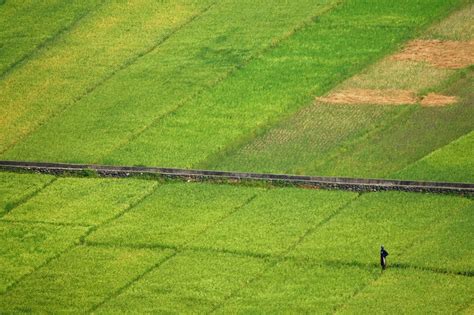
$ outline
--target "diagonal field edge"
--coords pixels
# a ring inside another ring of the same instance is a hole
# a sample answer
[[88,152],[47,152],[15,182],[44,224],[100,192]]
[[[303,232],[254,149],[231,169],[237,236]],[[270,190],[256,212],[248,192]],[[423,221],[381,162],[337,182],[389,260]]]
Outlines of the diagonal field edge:
[[54,33],[46,38],[30,51],[25,53],[18,59],[9,65],[0,75],[0,80],[4,79],[17,68],[37,55],[41,51],[46,48],[50,45],[55,43],[61,36],[69,32],[77,26],[77,25],[103,5],[105,4],[105,1],[100,1],[92,7],[85,11],[84,13],[80,14],[67,25],[59,29]]
[[285,185],[291,185],[301,187],[335,189],[358,191],[382,191],[393,190],[413,192],[448,193],[474,195],[474,183],[439,182],[380,179],[333,177],[276,174],[231,172],[227,171],[201,170],[170,168],[128,166],[117,166],[86,164],[56,163],[19,161],[0,161],[0,171],[34,172],[57,175],[82,175],[92,171],[102,177],[116,177],[120,178],[135,177],[169,178],[198,181],[263,182]]
[[85,88],[83,92],[73,98],[69,103],[55,111],[50,115],[44,118],[44,120],[40,121],[37,126],[34,126],[32,130],[28,131],[13,143],[9,144],[5,148],[0,149],[0,153],[4,153],[16,146],[20,142],[28,137],[51,119],[60,115],[72,106],[88,96],[112,79],[116,74],[127,69],[139,60],[157,49],[164,43],[181,30],[207,12],[214,6],[216,2],[214,2],[179,25],[152,45],[145,49],[136,53],[116,67],[112,68],[110,73],[104,75],[98,78],[98,80],[90,86]]
[[283,42],[287,40],[297,32],[313,23],[319,17],[334,9],[341,4],[341,0],[339,0],[332,4],[324,6],[321,10],[317,12],[313,15],[299,23],[289,32],[280,37],[275,37],[276,41],[273,41],[259,50],[258,50],[240,63],[236,64],[227,71],[224,71],[223,76],[214,81],[208,86],[196,92],[192,95],[181,100],[175,107],[156,117],[148,124],[138,131],[133,133],[125,138],[118,144],[101,156],[97,158],[98,162],[114,152],[124,147],[158,124],[166,118],[174,114],[186,105],[189,100],[197,98],[200,95],[214,88],[232,76],[240,70],[244,68],[253,61],[262,57],[262,56],[278,46]]

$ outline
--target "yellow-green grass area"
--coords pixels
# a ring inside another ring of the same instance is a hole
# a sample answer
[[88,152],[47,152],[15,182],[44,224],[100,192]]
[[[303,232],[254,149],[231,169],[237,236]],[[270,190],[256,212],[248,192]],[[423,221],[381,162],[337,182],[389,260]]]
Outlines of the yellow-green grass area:
[[[412,313],[451,313],[472,308],[474,262],[472,237],[473,199],[459,196],[393,192],[355,193],[351,192],[204,183],[169,182],[133,179],[71,178],[61,177],[8,212],[0,221],[0,312],[79,312],[110,313],[137,312],[220,313],[279,312],[318,313],[374,311],[389,312],[399,308]],[[379,265],[379,247],[382,243],[389,252],[387,270],[381,272]],[[22,181],[18,180],[18,190],[22,191]],[[0,186],[10,185],[2,181]]]
[[[86,227],[67,227],[48,225],[8,222],[0,221],[0,263],[1,267],[0,274],[0,294],[4,295],[7,289],[48,261],[67,249],[82,235],[86,232]],[[1,306],[2,312],[5,312],[5,307]]]
[[90,0],[84,1],[78,1],[70,3],[60,0],[48,0],[42,1],[27,0],[23,1],[0,1],[0,79],[20,63],[32,57],[38,50],[54,41],[62,33],[66,31],[91,11],[95,8],[96,2]]
[[[466,292],[472,292],[472,278],[456,276],[448,276],[440,274],[420,273],[414,273],[408,270],[391,270],[385,273],[368,287],[364,289],[336,312],[337,314],[372,313],[383,313],[388,314],[394,312],[404,314],[423,314],[428,313],[433,314],[464,313],[469,314],[465,305],[462,304],[463,297]],[[420,309],[420,301],[422,301],[423,309]],[[442,295],[436,294],[441,291],[445,293]]]
[[93,179],[59,178],[47,187],[17,206],[14,211],[9,211],[1,218],[6,221],[39,222],[47,223],[93,225],[98,224],[111,219],[153,191],[158,184],[153,181],[127,181],[112,179]]
[[44,186],[49,184],[56,179],[52,176],[39,176],[32,174],[18,174],[14,173],[0,172],[0,182],[2,183],[0,187],[0,217],[10,210],[29,198],[36,193],[41,190]]
[[[435,92],[460,97],[457,104],[444,107],[398,106],[367,105],[349,104],[345,105],[316,103],[281,121],[272,128],[224,153],[216,155],[200,166],[209,168],[246,171],[358,177],[399,177],[399,171],[420,159],[446,145],[474,129],[473,113],[473,67],[459,70],[437,68],[426,63],[395,60],[388,56],[338,85],[334,90],[355,89],[403,89],[410,90],[421,97],[431,92]],[[457,21],[457,26],[450,35],[452,39],[464,35],[465,29],[471,27],[470,21],[464,17],[472,12],[472,5],[468,5],[437,23],[422,35],[437,38],[432,32],[441,25],[448,25]],[[417,173],[417,179],[428,180],[453,180],[472,181],[470,174],[466,171],[463,176],[450,176],[447,170],[444,177],[438,170],[438,175],[421,171]],[[452,156],[453,167],[468,169],[472,163],[472,158]],[[469,152],[473,148],[466,147],[464,152]],[[410,179],[409,175],[405,173],[404,179]]]
[[[204,11],[211,1],[191,1],[185,0],[163,1],[139,0],[137,1],[109,1],[100,3],[96,2],[97,7],[50,43],[12,70],[9,75],[0,79],[0,152],[6,150],[35,130],[49,118],[72,106],[110,79],[116,73],[124,69],[157,47],[168,37]],[[34,23],[26,24],[23,35],[28,36],[30,30],[37,28],[36,21],[42,18],[37,11]],[[122,85],[119,89],[124,90]]]
[[[104,156],[140,133],[161,117],[194,100],[199,93],[219,83],[259,54],[291,35],[294,31],[335,5],[336,0],[260,1],[160,1],[143,0],[147,5],[133,2],[135,16],[116,4],[118,12],[104,6],[95,23],[90,23],[77,31],[82,40],[78,43],[67,41],[58,49],[63,49],[65,54],[70,54],[72,45],[92,60],[90,64],[77,62],[78,58],[64,60],[68,67],[65,75],[75,77],[78,81],[64,80],[62,85],[54,84],[42,108],[44,118],[59,108],[67,108],[55,117],[51,118],[35,132],[6,153],[4,157],[20,157],[24,159],[88,162],[99,161]],[[103,67],[88,47],[98,45],[104,57],[113,61],[122,55],[118,49],[133,50],[135,45],[143,45],[144,49],[136,58],[125,60],[126,66],[122,66],[119,71],[114,67]],[[26,111],[22,122],[6,124],[11,130],[16,128],[32,131],[39,121],[39,112],[26,102],[24,93],[18,96]],[[105,30],[101,36],[91,37],[101,20],[110,21],[118,30]],[[137,26],[136,31],[126,36],[126,40],[120,41],[118,35],[124,32],[124,22]],[[34,72],[30,71],[15,81],[20,84],[40,79]],[[15,116],[13,103],[5,111],[5,116]],[[114,45],[104,47],[102,36],[108,36]],[[47,60],[39,59],[35,62],[39,68],[48,65]],[[11,143],[21,139],[5,135],[5,142]],[[152,43],[147,43],[146,33],[141,34],[142,29],[148,29]],[[91,74],[106,71],[106,80]],[[5,92],[5,97],[11,98],[13,90]],[[83,87],[87,87],[87,95],[82,96]],[[115,21],[115,14],[125,21]],[[176,25],[171,32],[167,26]],[[157,26],[145,25],[149,21]]]
[[86,312],[91,308],[105,300],[112,294],[124,287],[131,280],[138,277],[167,259],[174,253],[170,250],[129,249],[113,248],[100,248],[77,246],[66,253],[53,260],[24,279],[10,290],[0,300],[0,308],[7,312]]
[[208,159],[239,144],[312,101],[314,95],[321,95],[336,84],[375,60],[392,51],[427,25],[462,4],[462,0],[440,1],[403,1],[395,3],[388,1],[344,1],[334,8],[334,1],[298,1],[246,3],[231,1],[217,3],[206,12],[171,36],[159,47],[113,77],[72,107],[48,122],[1,157],[9,159],[46,160],[116,164],[155,165],[189,167],[209,164]]
[[442,181],[465,182],[474,182],[474,161],[473,157],[474,147],[474,131],[429,154],[425,157],[408,166],[404,169],[391,176],[403,179],[426,179],[429,173],[429,180]]

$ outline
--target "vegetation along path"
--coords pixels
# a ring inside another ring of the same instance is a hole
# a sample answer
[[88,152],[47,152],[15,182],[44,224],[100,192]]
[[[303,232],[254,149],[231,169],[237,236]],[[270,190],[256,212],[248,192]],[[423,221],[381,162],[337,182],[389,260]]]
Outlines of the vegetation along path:
[[290,185],[319,188],[331,188],[360,191],[398,190],[403,191],[470,194],[474,194],[474,183],[435,182],[355,178],[325,177],[273,174],[267,174],[232,172],[207,170],[196,170],[169,168],[95,165],[58,163],[51,163],[16,161],[0,161],[0,169],[14,171],[29,171],[56,175],[67,174],[93,174],[108,177],[152,176],[156,177],[181,178],[200,181],[210,180],[233,181],[260,181]]

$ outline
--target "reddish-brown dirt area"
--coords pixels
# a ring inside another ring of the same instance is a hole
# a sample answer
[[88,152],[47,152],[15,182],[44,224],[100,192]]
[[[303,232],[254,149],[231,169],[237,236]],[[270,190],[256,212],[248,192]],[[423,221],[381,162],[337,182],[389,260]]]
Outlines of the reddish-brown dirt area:
[[474,41],[451,41],[429,40],[416,40],[409,42],[403,51],[391,57],[395,60],[403,60],[427,62],[434,66],[442,68],[457,69],[466,67],[474,64]]
[[456,103],[459,99],[455,96],[448,96],[435,93],[430,93],[421,99],[420,103],[423,107],[424,106],[430,107],[450,105]]
[[317,98],[317,101],[332,104],[366,104],[389,105],[397,105],[416,104],[417,100],[414,92],[407,90],[387,90],[365,89],[346,89],[348,90],[337,91],[332,93],[325,97]]

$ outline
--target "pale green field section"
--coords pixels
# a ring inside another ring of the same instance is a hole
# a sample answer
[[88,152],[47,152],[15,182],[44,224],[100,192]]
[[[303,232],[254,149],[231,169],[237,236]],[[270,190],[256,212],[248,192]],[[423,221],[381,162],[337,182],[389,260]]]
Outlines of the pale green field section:
[[474,39],[474,26],[472,22],[472,19],[474,15],[474,3],[467,1],[465,8],[454,13],[439,23],[429,28],[428,32],[424,38],[430,39],[451,40],[467,41]]
[[179,254],[148,274],[121,294],[110,300],[96,310],[100,314],[120,313],[132,309],[136,312],[143,313],[173,313],[177,312],[184,313],[208,313],[215,309],[237,290],[245,285],[265,269],[268,263],[260,259],[220,253],[211,254],[207,253],[185,251]]
[[448,219],[444,219],[428,228],[425,233],[415,244],[412,249],[401,256],[399,262],[403,265],[412,265],[435,270],[448,271],[452,271],[461,273],[474,274],[474,267],[472,263],[474,260],[474,239],[472,236],[474,229],[474,221],[473,217],[474,205],[472,201],[465,207],[460,207],[451,211]]
[[253,201],[229,218],[220,222],[211,228],[189,245],[204,248],[210,248],[218,250],[231,250],[239,252],[280,255],[284,254],[308,232],[325,222],[341,208],[358,195],[346,192],[301,190],[289,189],[275,189],[259,194]]
[[324,175],[314,166],[325,161],[329,154],[347,140],[362,135],[378,126],[383,122],[392,119],[402,112],[405,108],[389,106],[379,106],[375,107],[368,105],[335,105],[315,104],[300,110],[290,117],[256,138],[251,140],[235,150],[231,150],[226,154],[214,157],[201,166],[205,168],[239,171],[273,173],[298,174],[309,174]]
[[257,193],[254,189],[238,187],[201,184],[189,184],[180,183],[172,184],[161,187],[151,196],[145,200],[131,211],[106,225],[89,236],[86,240],[95,243],[107,243],[127,245],[149,245],[178,247],[187,243],[216,223],[222,220],[246,204],[255,197]]
[[86,312],[100,304],[112,294],[137,277],[167,258],[173,252],[166,250],[162,251],[141,249],[117,249],[86,247],[79,246],[58,258],[53,260],[47,265],[39,269],[34,273],[24,278],[23,281],[3,295],[0,300],[0,310],[7,312],[48,312],[52,310],[56,312]]
[[2,78],[15,68],[20,63],[30,58],[41,49],[50,44],[62,33],[66,31],[96,8],[97,3],[91,0],[70,2],[59,0],[45,0],[41,1],[27,0],[13,0],[11,1],[0,1],[0,78]]
[[[390,122],[383,124],[372,132],[340,146],[333,151],[327,158],[310,172],[334,176],[372,177],[399,178],[398,171],[421,159],[440,148],[445,146],[474,129],[474,91],[473,87],[474,79],[474,73],[472,69],[463,71],[460,77],[443,90],[444,94],[458,96],[460,100],[457,104],[443,107],[429,107],[413,106]],[[408,176],[403,177],[411,179],[448,181],[453,179],[463,182],[472,182],[472,175],[466,171],[471,167],[473,159],[463,160],[461,155],[458,160],[454,154],[451,158],[452,167],[459,167],[458,162],[466,162],[461,166],[465,171],[463,176],[440,176],[427,172],[420,174],[415,178]],[[474,147],[467,142],[466,150],[473,151]]]
[[[109,1],[105,2],[66,32],[60,35],[54,42],[43,49],[0,81],[0,98],[2,105],[0,109],[0,152],[3,152],[35,130],[47,120],[72,106],[109,80],[118,72],[126,68],[147,53],[155,48],[174,32],[205,9],[209,3],[205,1],[155,1],[140,0],[136,1]],[[90,117],[95,116],[87,109],[84,114]],[[123,90],[123,84],[118,89]],[[23,31],[28,32],[29,28]]]
[[[4,300],[2,296],[10,286],[27,275],[33,272],[42,265],[62,252],[74,244],[79,237],[85,234],[86,229],[82,227],[69,227],[51,226],[38,224],[36,225],[1,221],[0,224],[0,286],[0,301]],[[1,305],[0,308],[3,313],[5,305]]]
[[402,314],[450,314],[459,313],[465,309],[467,304],[472,303],[472,297],[474,294],[474,278],[470,277],[452,276],[429,273],[415,273],[410,270],[391,270],[383,274],[383,275],[369,286],[360,292],[340,309],[338,310],[337,314],[352,314],[356,313],[375,314],[391,314],[395,311]]
[[31,174],[18,174],[14,173],[0,172],[0,217],[26,199],[40,190],[54,180],[54,176],[39,176]]
[[278,313],[298,313],[329,314],[379,275],[379,271],[349,267],[327,267],[315,264],[302,263],[297,261],[283,261],[263,274],[260,278],[236,294],[217,311],[221,314]]
[[[330,222],[305,238],[289,255],[308,259],[332,262],[347,262],[349,257],[349,261],[359,264],[378,264],[378,257],[371,254],[374,248],[390,244],[389,260],[411,264],[413,260],[424,261],[423,266],[431,266],[435,265],[455,272],[459,270],[456,262],[463,264],[462,260],[466,258],[465,264],[472,264],[472,254],[464,255],[472,249],[473,242],[465,238],[466,226],[453,223],[461,220],[474,221],[474,214],[471,210],[462,211],[466,207],[474,205],[471,199],[463,198],[454,198],[450,196],[393,192],[381,192],[372,194],[364,194],[344,209],[339,215],[334,217]],[[446,252],[434,252],[419,258],[417,254],[427,254],[423,248],[433,246],[433,242],[440,246],[450,238],[465,245],[457,251],[449,251],[450,255],[455,255],[450,259],[444,256]],[[446,225],[450,225],[453,229],[446,229]],[[435,234],[442,229],[445,233]],[[441,265],[441,261],[449,263]]]
[[[391,192],[358,193],[281,187],[258,187],[223,184],[171,182],[136,179],[67,178],[61,177],[11,209],[0,221],[0,313],[39,312],[110,313],[143,312],[294,313],[373,312],[387,299],[381,310],[388,313],[396,308],[408,313],[455,313],[472,309],[474,260],[472,235],[474,218],[473,199],[460,196]],[[26,180],[52,180],[50,175],[17,174],[18,192],[26,189],[23,184]],[[379,248],[382,243],[389,252],[387,270],[382,273],[379,266]],[[0,187],[12,185],[1,180]]]
[[138,180],[130,181],[126,181],[114,179],[88,179],[60,178],[48,187],[17,207],[12,211],[4,215],[3,219],[9,221],[17,221],[55,223],[90,225],[99,224],[112,218],[130,207],[145,196],[151,193],[158,183],[151,181],[142,181]]

